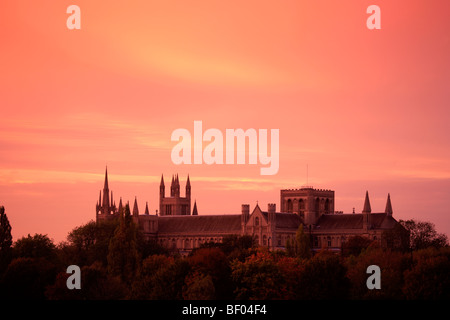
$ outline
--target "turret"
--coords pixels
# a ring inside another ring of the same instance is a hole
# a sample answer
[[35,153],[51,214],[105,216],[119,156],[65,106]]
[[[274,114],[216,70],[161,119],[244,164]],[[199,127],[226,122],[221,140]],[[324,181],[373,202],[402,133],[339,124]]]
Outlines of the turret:
[[192,215],[198,215],[197,204],[196,206],[196,202],[195,200],[194,205]]
[[242,231],[244,235],[245,233],[245,227],[247,223],[249,218],[249,214],[250,208],[249,204],[242,204],[241,209],[241,221]]
[[388,196],[385,210],[386,215],[391,216],[393,215],[392,205],[391,204],[390,195],[388,192]]
[[122,199],[120,196],[119,207],[118,209],[119,213],[123,210]]
[[135,201],[133,206],[133,210],[132,212],[133,216],[138,216],[139,214],[139,212],[137,202],[137,197],[135,197]]
[[186,185],[186,198],[190,199],[191,195],[191,186],[189,176],[188,174]]
[[371,209],[368,192],[367,190],[366,193],[364,205],[362,213],[363,221],[363,229],[365,229],[366,230],[371,228]]
[[268,206],[268,217],[269,223],[273,223],[275,222],[276,208],[276,204],[274,203],[269,203]]

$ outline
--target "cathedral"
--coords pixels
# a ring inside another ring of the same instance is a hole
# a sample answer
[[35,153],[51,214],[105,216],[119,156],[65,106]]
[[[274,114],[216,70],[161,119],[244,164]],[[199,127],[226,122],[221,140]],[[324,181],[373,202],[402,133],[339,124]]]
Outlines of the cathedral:
[[[389,193],[384,212],[372,212],[368,192],[365,194],[363,212],[346,214],[334,211],[334,191],[308,187],[280,190],[280,212],[276,208],[276,204],[269,203],[266,210],[261,209],[257,203],[251,212],[249,204],[241,204],[241,213],[234,213],[219,215],[199,215],[195,202],[191,213],[191,183],[188,175],[185,188],[185,197],[180,197],[180,184],[178,175],[171,177],[170,196],[166,196],[164,178],[161,177],[159,200],[159,212],[150,215],[147,202],[144,214],[139,214],[136,197],[131,213],[133,221],[138,225],[146,238],[155,240],[164,247],[177,250],[185,254],[207,242],[220,242],[227,235],[251,235],[257,245],[267,247],[272,250],[285,249],[288,242],[292,242],[301,223],[305,232],[309,234],[313,251],[325,249],[340,252],[347,241],[354,236],[366,237],[384,247],[403,247],[409,239],[406,231],[394,218]],[[121,198],[117,208],[112,193],[109,189],[108,176],[106,169],[103,191],[100,191],[99,199],[96,205],[96,221],[100,222],[109,219],[117,219],[123,206]]]

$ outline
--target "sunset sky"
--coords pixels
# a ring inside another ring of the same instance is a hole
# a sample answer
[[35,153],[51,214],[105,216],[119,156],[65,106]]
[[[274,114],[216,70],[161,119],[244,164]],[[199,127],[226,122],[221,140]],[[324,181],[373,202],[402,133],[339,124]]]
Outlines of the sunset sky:
[[[95,218],[95,205],[104,180],[105,167],[108,166],[109,185],[116,199],[133,202],[135,195],[142,214],[147,200],[151,214],[158,208],[159,181],[164,173],[167,191],[172,174],[179,174],[183,197],[186,175],[190,175],[193,197],[197,202],[199,214],[237,214],[243,203],[266,208],[268,202],[275,202],[279,210],[280,189],[301,187],[307,183],[317,188],[335,190],[335,209],[349,213],[362,210],[365,192],[369,192],[373,212],[383,212],[390,192],[395,219],[415,219],[433,222],[439,232],[450,233],[450,0],[392,1],[377,0],[315,1],[233,0],[107,1],[2,0],[0,7],[0,206],[4,206],[11,224],[14,240],[33,233],[47,234],[56,242],[65,240],[69,231]],[[174,165],[171,160],[171,133],[178,128],[187,128],[192,134],[194,120],[202,120],[204,130],[215,127],[223,132],[229,128],[280,129],[280,170],[273,176],[260,176],[260,165]],[[68,30],[66,8],[73,3],[81,8],[81,30]],[[368,30],[366,8],[373,3],[381,8],[381,30]]]

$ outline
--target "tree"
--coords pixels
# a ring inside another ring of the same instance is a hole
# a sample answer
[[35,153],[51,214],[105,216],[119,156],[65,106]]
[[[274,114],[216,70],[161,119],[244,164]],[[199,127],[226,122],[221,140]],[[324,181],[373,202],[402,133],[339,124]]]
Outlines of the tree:
[[295,249],[297,257],[304,259],[310,258],[311,256],[310,238],[309,235],[304,233],[303,224],[300,224],[300,225],[296,233]]
[[73,253],[71,260],[72,265],[76,262],[78,266],[90,265],[97,261],[101,262],[105,265],[107,265],[107,259],[110,240],[111,240],[118,225],[118,221],[116,219],[112,220],[108,220],[99,222],[91,221],[81,226],[75,228],[67,235],[68,245],[72,247]]
[[12,260],[5,272],[0,282],[0,298],[5,299],[45,299],[45,288],[53,283],[57,273],[54,265],[43,258],[37,258],[22,257]]
[[185,284],[183,288],[183,298],[186,300],[210,300],[215,299],[215,287],[213,283],[212,277],[210,275],[206,275],[197,271],[195,271],[187,276],[186,275]]
[[120,279],[109,274],[105,268],[99,261],[98,261],[89,266],[83,266],[81,270],[81,290],[68,290],[66,283],[69,274],[62,272],[58,274],[53,285],[48,286],[45,292],[46,298],[50,300],[116,300],[125,298],[128,291]]
[[235,293],[236,299],[249,300],[282,299],[280,287],[283,282],[283,277],[275,261],[268,251],[260,250],[255,254],[250,256],[243,262],[236,260],[231,263],[232,272],[231,276],[236,286]]
[[368,238],[363,236],[355,235],[356,236],[351,236],[342,246],[342,254],[345,256],[351,255],[356,256],[358,256],[363,250],[367,248],[371,245],[373,241]]
[[445,247],[449,245],[448,239],[446,235],[441,233],[437,232],[433,223],[429,222],[417,221],[413,219],[409,220],[398,220],[410,233],[410,241],[411,249],[414,250],[424,249],[431,246],[437,248]]
[[[358,299],[387,299],[391,300],[403,298],[402,288],[404,279],[403,274],[407,270],[409,263],[408,255],[399,251],[387,250],[371,246],[367,249],[362,251],[360,255],[347,257],[345,261],[347,268],[347,276],[351,283],[351,298]],[[366,269],[371,265],[376,265],[380,267],[381,271],[381,290],[370,290],[367,288],[366,281],[369,276]]]
[[0,209],[0,276],[12,260],[12,240],[11,229],[12,229],[5,211],[3,205]]
[[286,245],[286,251],[288,256],[295,257],[293,256],[303,259],[307,259],[311,257],[311,253],[310,236],[304,232],[303,224],[300,224],[296,232],[295,239],[291,240],[287,238]]
[[173,260],[173,262],[160,268],[151,278],[149,295],[146,299],[165,300],[183,300],[183,288],[185,285],[185,280],[190,271],[189,263],[185,259],[179,258]]
[[164,293],[159,292],[155,292],[155,285],[157,281],[157,277],[164,273],[166,269],[170,266],[174,264],[174,259],[175,258],[160,254],[154,254],[156,255],[151,255],[144,259],[142,262],[141,270],[138,276],[133,283],[132,287],[131,298],[140,300],[145,299],[156,299]]
[[136,227],[132,220],[128,203],[120,213],[120,220],[119,225],[116,229],[113,237],[110,242],[107,260],[108,262],[108,271],[113,275],[121,276],[119,277],[127,283],[131,283],[135,276],[139,263],[139,259],[136,242]]
[[450,252],[449,248],[442,248],[438,249],[431,247],[414,252],[414,264],[410,270],[405,271],[405,283],[403,289],[403,291],[407,299],[415,300],[419,299],[434,300],[438,299],[446,300],[450,299]]
[[[191,269],[204,275],[205,276],[210,276],[212,282],[215,289],[215,299],[230,299],[232,295],[232,287],[229,280],[231,271],[227,258],[223,251],[219,248],[215,248],[203,248],[196,250],[194,254],[188,258]],[[194,280],[199,277],[198,275]]]
[[297,296],[298,299],[315,299],[319,300],[326,299],[344,299],[348,296],[350,284],[346,276],[346,269],[339,259],[337,255],[325,251],[316,255],[311,259],[305,261],[302,271],[299,275],[299,282]]
[[34,234],[32,237],[29,233],[27,237],[23,237],[17,240],[14,245],[14,254],[16,257],[39,258],[43,258],[49,261],[54,262],[56,257],[56,247],[51,239],[47,235],[39,234]]

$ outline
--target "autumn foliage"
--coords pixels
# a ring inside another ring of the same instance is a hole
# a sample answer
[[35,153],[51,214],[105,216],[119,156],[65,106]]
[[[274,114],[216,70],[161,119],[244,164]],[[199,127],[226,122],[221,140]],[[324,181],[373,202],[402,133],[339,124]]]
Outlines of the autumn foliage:
[[[125,211],[120,221],[115,224],[98,224],[91,222],[76,228],[69,234],[67,242],[56,245],[45,235],[37,234],[19,239],[13,243],[4,235],[3,253],[8,253],[8,263],[0,271],[0,298],[19,299],[72,299],[95,300],[107,299],[162,300],[284,300],[359,299],[409,300],[422,299],[450,299],[450,249],[446,240],[434,241],[424,248],[425,240],[422,235],[416,235],[420,248],[398,251],[383,249],[372,243],[360,238],[351,239],[341,253],[332,253],[325,250],[314,252],[307,250],[308,242],[301,229],[288,250],[270,251],[266,248],[254,246],[251,237],[230,236],[221,243],[208,243],[186,255],[164,249],[155,242],[144,239],[129,217],[129,212]],[[81,290],[68,290],[66,286],[66,267],[73,264],[81,267]],[[381,270],[381,290],[369,290],[366,285],[368,265],[378,265]],[[410,228],[415,225],[409,221]]]

